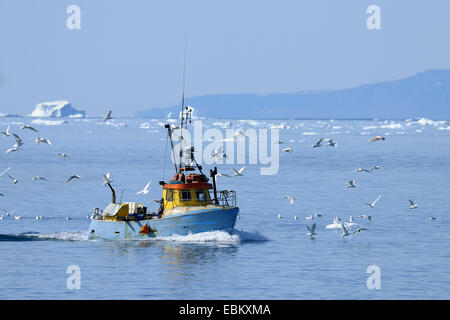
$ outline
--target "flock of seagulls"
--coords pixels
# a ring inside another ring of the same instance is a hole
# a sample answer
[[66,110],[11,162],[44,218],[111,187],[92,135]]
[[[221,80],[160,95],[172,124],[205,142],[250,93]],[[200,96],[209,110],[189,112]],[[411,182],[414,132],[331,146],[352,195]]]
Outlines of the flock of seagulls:
[[[348,223],[337,216],[333,219],[333,223],[326,225],[325,229],[341,229],[341,237],[353,236],[363,231],[368,231],[368,229],[359,225],[359,224],[355,222],[352,216],[349,217]],[[317,148],[325,145],[332,147],[337,147],[337,142],[330,138],[328,139],[320,138],[316,143],[312,145],[312,148]],[[383,168],[379,165],[375,165],[368,168],[358,168],[352,171],[359,173],[363,173],[370,174],[374,171]],[[316,232],[317,225],[315,222],[310,226],[306,224],[307,231],[309,231],[305,234],[312,238],[317,235]],[[374,201],[365,203],[371,209],[375,208],[382,197],[381,193]],[[316,212],[312,215],[306,216],[304,220],[313,221],[318,218],[322,217],[322,215]],[[355,180],[349,180],[344,188],[356,188],[357,184]],[[365,220],[368,222],[372,222],[372,215],[362,214],[357,217]],[[369,140],[369,142],[383,141],[387,139],[382,136],[376,136]],[[287,195],[283,197],[287,199],[290,205],[294,205],[295,197]],[[408,199],[409,203],[409,209],[417,209],[418,205],[412,200]],[[292,147],[289,147],[281,150],[285,152],[293,152]],[[280,214],[276,215],[280,220],[284,217]],[[436,218],[430,215],[430,220],[436,220]],[[294,215],[294,220],[298,220],[298,216]],[[285,142],[278,141],[278,144],[282,144]]]

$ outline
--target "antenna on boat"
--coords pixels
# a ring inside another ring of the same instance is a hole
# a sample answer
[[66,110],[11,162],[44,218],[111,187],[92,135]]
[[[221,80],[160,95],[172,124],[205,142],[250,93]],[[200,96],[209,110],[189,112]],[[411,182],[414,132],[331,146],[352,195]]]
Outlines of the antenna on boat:
[[121,190],[121,194],[119,204],[123,203],[122,202],[123,190]]
[[185,36],[184,58],[183,82],[182,85],[182,100],[181,104],[180,123],[180,138],[179,163],[179,173],[181,173],[182,161],[183,152],[182,149],[182,144],[183,138],[182,133],[184,118],[184,96],[185,84],[186,64],[186,58],[187,38],[187,33]]

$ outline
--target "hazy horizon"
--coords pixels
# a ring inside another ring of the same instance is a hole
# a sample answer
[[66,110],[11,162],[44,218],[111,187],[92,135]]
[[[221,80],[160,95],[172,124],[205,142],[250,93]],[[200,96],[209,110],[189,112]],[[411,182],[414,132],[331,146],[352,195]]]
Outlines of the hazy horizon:
[[[297,1],[257,1],[214,3],[205,0],[186,3],[178,0],[159,3],[140,1],[48,1],[1,0],[0,5],[0,34],[3,46],[0,62],[0,112],[11,114],[29,114],[38,103],[57,100],[69,100],[74,108],[87,111],[89,116],[102,116],[109,108],[118,116],[133,116],[135,112],[159,106],[170,106],[180,103],[182,87],[184,38],[187,33],[186,104],[190,97],[218,94],[235,94],[244,93],[265,94],[346,89],[362,85],[401,79],[427,70],[450,69],[450,44],[445,41],[450,25],[445,13],[450,11],[450,3],[442,0],[431,3],[423,1],[361,1],[355,0],[339,3],[329,0],[301,3]],[[367,6],[377,4],[381,10],[381,30],[367,30]],[[81,8],[81,30],[70,30],[65,26],[69,15],[65,11],[73,3]]]

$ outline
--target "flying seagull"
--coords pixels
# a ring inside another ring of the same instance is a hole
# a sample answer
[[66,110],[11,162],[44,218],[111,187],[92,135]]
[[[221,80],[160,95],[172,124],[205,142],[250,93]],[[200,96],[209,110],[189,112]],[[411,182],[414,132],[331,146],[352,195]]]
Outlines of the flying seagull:
[[346,187],[347,188],[355,188],[356,186],[356,181],[352,180],[354,181],[349,181]]
[[5,173],[11,169],[11,167],[8,167],[7,169],[0,173],[0,177],[5,174]]
[[216,177],[222,177],[222,176],[226,177],[231,178],[231,176],[227,174],[222,173],[218,173],[217,172]]
[[317,234],[315,232],[316,224],[314,223],[311,227],[311,228],[308,226],[306,226],[308,230],[308,231],[307,235],[311,237],[312,237]]
[[334,139],[329,139],[327,145],[328,146],[333,147],[337,147],[338,143],[334,141],[332,140]]
[[350,234],[353,236],[355,234],[360,232],[364,230],[369,230],[365,228],[358,228]]
[[347,230],[347,229],[344,224],[343,222],[341,225],[342,232],[341,235],[341,237],[344,237],[350,235]]
[[151,183],[151,180],[150,180],[141,191],[140,191],[135,194],[148,194],[148,191],[150,190],[148,190]]
[[104,117],[104,121],[111,120],[112,118],[111,116],[112,110],[109,110],[105,116]]
[[386,138],[382,136],[377,136],[367,141],[372,142],[373,142],[381,140],[384,140],[382,141],[386,140]]
[[295,201],[295,197],[289,196],[284,196],[284,198],[288,200],[291,205],[293,205],[294,201]]
[[12,180],[14,184],[16,184],[20,181],[19,180],[15,178],[8,174],[6,175]]
[[67,184],[74,179],[80,179],[80,176],[76,174],[75,174],[71,176],[70,176],[68,180],[66,181],[66,185]]
[[9,135],[10,137],[9,129],[10,131],[10,126],[9,124],[6,130],[7,131],[4,131],[0,132],[0,134],[2,134],[8,137]]
[[102,177],[104,181],[103,184],[103,185],[107,186],[105,185],[112,183],[110,172],[109,172],[105,175],[106,174],[102,174]]
[[12,152],[15,152],[19,150],[17,146],[18,145],[14,145],[14,146],[8,149],[7,149],[5,153],[8,154]]
[[376,204],[381,197],[381,195],[379,195],[376,200],[371,203],[364,203],[367,205],[372,208],[374,208]]
[[418,208],[418,205],[413,202],[412,200],[408,199],[408,200],[410,204],[409,210],[410,209],[414,209]]
[[238,170],[237,170],[233,168],[232,169],[234,173],[234,176],[243,176],[243,172],[244,172],[246,168],[245,166],[243,167]]
[[45,143],[49,145],[52,145],[51,141],[45,138],[36,137],[36,141],[35,139],[36,144]]
[[368,219],[370,221],[372,221],[372,216],[366,215],[361,215],[358,217]]
[[381,166],[377,165],[373,166],[372,166],[368,169],[373,170],[377,170],[381,168]]
[[358,168],[353,171],[355,171],[361,173],[359,172],[363,172],[372,173],[370,171],[362,168]]
[[16,144],[13,146],[18,148],[22,146],[23,146],[23,142],[22,140],[17,134],[13,133],[14,138],[15,136]]
[[35,132],[37,132],[39,131],[34,128],[28,125],[22,125],[24,126],[20,127],[21,130],[28,129]]
[[323,138],[320,138],[319,141],[318,141],[313,145],[311,146],[314,148],[321,147],[322,145],[321,144],[323,140]]

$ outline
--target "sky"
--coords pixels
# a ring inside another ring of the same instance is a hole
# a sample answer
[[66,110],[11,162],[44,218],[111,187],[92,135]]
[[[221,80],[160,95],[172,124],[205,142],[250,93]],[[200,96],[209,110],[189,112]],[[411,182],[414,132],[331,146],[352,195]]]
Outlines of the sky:
[[[182,89],[184,45],[187,36],[185,92],[187,104],[192,96],[235,93],[255,93],[262,94],[348,88],[364,84],[403,78],[430,69],[450,69],[450,1],[446,0],[312,0],[308,1],[292,0],[229,0],[225,1],[203,0],[166,0],[162,1],[146,0],[0,0],[0,113],[25,115],[31,113],[37,103],[56,100],[69,100],[76,109],[86,110],[88,116],[101,116],[110,108],[116,116],[133,116],[136,111],[158,106],[169,106],[180,102]],[[369,30],[365,24],[369,15],[365,12],[369,5],[379,5],[381,12],[381,30]],[[66,22],[70,15],[66,11],[70,5],[78,5],[81,11],[80,29],[67,29]]]

